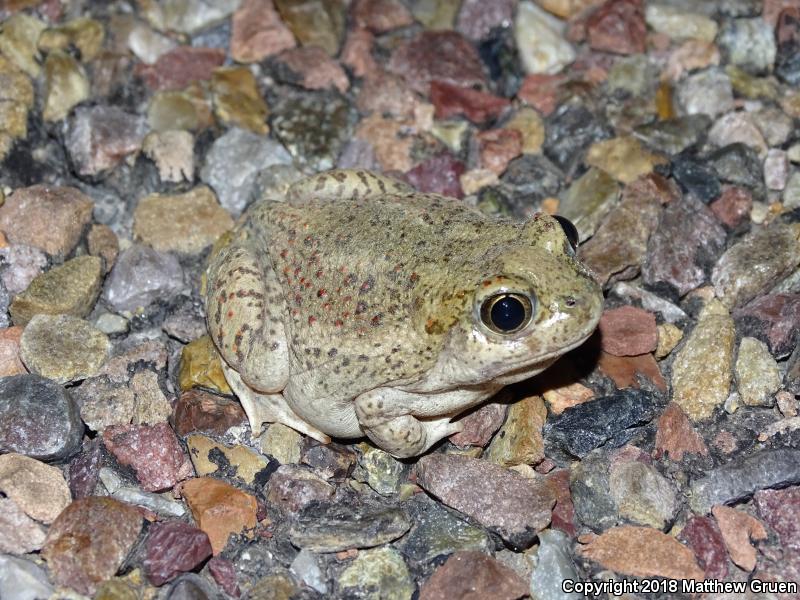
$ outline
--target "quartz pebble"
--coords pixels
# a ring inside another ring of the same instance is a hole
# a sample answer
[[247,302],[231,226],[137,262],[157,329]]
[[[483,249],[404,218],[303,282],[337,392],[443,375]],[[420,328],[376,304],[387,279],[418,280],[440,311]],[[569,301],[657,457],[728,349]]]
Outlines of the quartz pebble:
[[145,308],[158,299],[171,297],[185,287],[183,270],[175,255],[159,252],[145,245],[135,244],[122,252],[105,282],[102,297],[111,308],[117,311],[134,311],[139,308]]
[[70,490],[60,470],[29,457],[14,453],[0,455],[0,492],[14,503],[17,508],[33,519],[48,524],[52,523],[71,502]]
[[576,53],[573,47],[564,37],[565,23],[549,14],[530,1],[524,1],[519,4],[514,25],[514,32],[523,65],[527,73],[536,74],[552,74],[557,73],[576,59]]

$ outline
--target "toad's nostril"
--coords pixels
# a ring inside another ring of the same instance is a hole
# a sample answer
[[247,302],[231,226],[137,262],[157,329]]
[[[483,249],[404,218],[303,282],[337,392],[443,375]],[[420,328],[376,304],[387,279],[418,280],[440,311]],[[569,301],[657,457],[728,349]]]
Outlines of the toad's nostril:
[[565,306],[571,308],[577,305],[577,300],[572,296],[566,296],[564,300]]

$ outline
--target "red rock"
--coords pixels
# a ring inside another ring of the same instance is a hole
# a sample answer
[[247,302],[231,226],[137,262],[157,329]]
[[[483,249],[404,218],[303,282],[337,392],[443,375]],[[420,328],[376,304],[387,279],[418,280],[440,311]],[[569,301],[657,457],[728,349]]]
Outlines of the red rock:
[[517,4],[517,0],[463,0],[456,22],[456,29],[467,37],[473,40],[480,40],[488,36],[492,29],[505,26],[513,21],[515,8]]
[[134,70],[135,74],[143,79],[149,88],[156,90],[181,90],[193,82],[210,80],[215,69],[223,64],[225,59],[225,53],[224,49],[184,46],[180,46],[162,55],[153,65],[138,64]]
[[[545,481],[527,479],[513,471],[489,462],[464,456],[439,454],[428,454],[419,460],[415,468],[417,484],[449,506],[475,519],[484,526],[496,532],[513,547],[526,548],[534,541],[536,533],[548,525],[551,519],[551,511],[555,501],[555,496],[550,486]],[[486,490],[493,490],[487,495]]]
[[47,561],[50,572],[57,583],[87,595],[93,594],[99,583],[112,577],[122,564],[131,548],[138,538],[143,521],[140,511],[134,507],[111,498],[93,496],[73,501],[58,517],[49,529],[42,553],[43,558]]
[[640,387],[636,376],[644,376],[664,392],[667,388],[666,382],[661,373],[658,364],[652,354],[620,357],[601,351],[598,367],[601,371],[613,380],[618,389],[623,389],[629,387]]
[[19,374],[28,373],[19,356],[19,350],[21,337],[23,328],[19,326],[14,326],[0,329],[0,377],[4,377]]
[[231,427],[238,425],[244,422],[246,418],[244,411],[238,402],[194,388],[182,393],[175,407],[171,421],[177,435],[184,436],[192,432],[202,432],[222,435]]
[[182,493],[197,524],[208,535],[215,557],[224,549],[230,535],[251,531],[256,527],[257,502],[255,497],[224,482],[210,477],[192,478],[182,485]]
[[377,113],[383,115],[390,115],[402,118],[412,118],[415,106],[419,103],[416,95],[408,86],[402,78],[382,71],[377,71],[364,80],[356,100],[356,106],[362,114]]
[[463,427],[462,431],[450,436],[449,440],[456,445],[461,447],[470,446],[484,447],[488,444],[494,434],[502,425],[505,420],[509,404],[496,402],[491,402],[480,407],[464,416],[459,418],[459,422]]
[[229,560],[217,556],[211,558],[207,564],[209,572],[216,583],[229,595],[235,597],[240,597],[240,592],[237,580],[235,565]]
[[551,114],[559,104],[561,96],[563,92],[562,86],[567,82],[567,76],[560,74],[551,75],[545,74],[531,74],[526,77],[517,93],[517,97],[539,111],[545,116]]
[[601,335],[601,346],[604,351],[617,356],[636,356],[646,354],[654,351],[657,345],[658,338],[655,317],[652,313],[633,306],[624,306],[616,309],[606,310],[601,317],[599,324],[599,328]]
[[156,586],[160,586],[172,580],[180,574],[194,569],[211,555],[212,551],[208,536],[201,530],[187,523],[179,521],[169,521],[152,524],[148,532],[145,547],[146,555],[143,562],[143,567],[149,581]]
[[280,18],[272,0],[244,0],[234,13],[231,20],[232,27],[231,31],[230,48],[231,56],[236,62],[247,63],[258,62],[281,51],[294,47],[296,43],[293,35]]
[[750,540],[762,540],[767,538],[767,533],[763,526],[757,519],[739,510],[725,506],[717,505],[712,508],[712,513],[718,524],[723,539],[731,559],[736,565],[749,572],[756,567],[756,549],[751,545]]
[[351,13],[357,28],[364,28],[376,33],[382,33],[412,24],[414,20],[413,16],[405,6],[397,0],[355,0],[351,8]]
[[100,440],[95,439],[82,452],[72,459],[68,468],[68,480],[71,494],[74,499],[78,499],[88,497],[94,495],[95,488],[99,479],[99,472],[102,465],[103,452]]
[[491,119],[496,119],[510,104],[509,100],[489,93],[462,87],[440,81],[433,81],[430,85],[430,98],[436,109],[435,116],[439,119],[445,119],[455,116],[464,115],[473,122],[479,124]]
[[713,201],[709,206],[711,210],[721,222],[731,229],[735,228],[749,216],[752,206],[752,196],[746,189],[734,186],[726,186],[719,198]]
[[420,163],[405,174],[406,181],[412,185],[421,192],[428,193],[434,193],[457,198],[463,198],[463,192],[459,179],[466,169],[462,163],[447,152],[431,157]]
[[800,10],[800,1],[796,0],[763,0],[762,18],[772,27],[776,27],[780,13],[786,9],[796,8]]
[[710,517],[704,516],[693,516],[686,524],[679,534],[678,538],[689,546],[693,551],[698,560],[699,565],[703,568],[707,579],[725,579],[728,575],[728,561],[723,539],[716,522]]
[[143,488],[148,491],[158,491],[171,488],[178,482],[194,474],[191,463],[168,424],[160,423],[156,425],[116,425],[106,428],[103,433],[103,440],[108,449],[122,465],[131,466]]
[[75,188],[44,185],[37,185],[15,190],[0,207],[0,229],[12,244],[22,244],[36,247],[51,255],[64,256],[70,253],[78,243],[84,228],[91,220],[93,204],[90,198]]
[[420,589],[419,600],[449,600],[455,598],[462,600],[483,600],[489,598],[496,600],[514,600],[527,596],[529,592],[528,585],[517,573],[490,556],[476,551],[459,551],[451,555],[443,565],[437,568],[431,576]]
[[316,90],[323,90],[333,87],[344,93],[349,87],[349,80],[346,74],[337,61],[329,57],[323,49],[316,46],[305,46],[284,51],[277,57],[277,61],[283,68],[288,70],[288,80],[309,89]]
[[553,492],[556,498],[556,503],[553,509],[552,514],[551,527],[563,531],[571,537],[575,537],[577,531],[575,524],[575,511],[570,489],[569,485],[570,475],[569,469],[559,469],[549,473],[545,479],[548,485]]
[[391,118],[387,118],[378,113],[374,113],[360,121],[355,133],[356,139],[368,143],[374,153],[374,158],[378,161],[384,172],[393,171],[405,172],[411,168],[412,164],[410,156],[412,143],[415,138],[407,135],[407,126],[398,120]]
[[371,73],[378,72],[378,66],[372,55],[372,49],[374,42],[374,38],[373,34],[366,30],[360,29],[349,31],[340,56],[341,63],[350,68],[356,77],[364,77]]
[[388,65],[390,71],[403,76],[416,91],[427,95],[430,82],[438,80],[464,87],[485,86],[487,82],[480,59],[474,47],[459,33],[452,31],[424,31],[416,37],[402,43],[393,52]]
[[703,439],[695,430],[691,422],[679,405],[673,402],[668,405],[658,421],[655,443],[656,452],[659,457],[668,454],[670,459],[674,461],[681,461],[685,454],[698,454],[708,456],[708,449]]
[[590,47],[595,50],[605,51],[620,54],[635,54],[645,52],[647,30],[644,15],[644,10],[641,0],[608,0],[593,13],[587,20],[587,35]]
[[578,550],[580,555],[616,572],[637,577],[662,577],[672,579],[703,579],[704,575],[703,570],[699,567],[691,550],[679,542],[673,537],[651,528],[632,526],[620,526],[609,529]]
[[736,310],[733,315],[737,326],[737,331],[742,331],[747,324],[747,334],[758,338],[767,343],[772,354],[778,357],[784,356],[792,351],[794,347],[794,341],[800,333],[800,294],[788,294],[781,293],[766,295],[756,299],[745,306]]
[[761,519],[773,530],[778,534],[781,544],[784,548],[791,549],[796,552],[800,551],[800,520],[798,516],[800,512],[800,485],[779,490],[761,490],[756,492],[753,499],[753,503]]

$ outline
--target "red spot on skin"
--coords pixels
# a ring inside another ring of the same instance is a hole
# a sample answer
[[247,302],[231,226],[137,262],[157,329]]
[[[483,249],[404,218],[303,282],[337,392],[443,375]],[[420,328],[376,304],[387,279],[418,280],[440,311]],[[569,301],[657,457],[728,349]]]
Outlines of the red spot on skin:
[[326,302],[321,306],[326,310],[330,310],[332,306],[331,302]]
[[317,292],[317,297],[319,298],[323,298],[327,297],[328,294],[325,288],[320,288]]
[[323,275],[323,271],[324,270],[320,269],[316,271],[315,275],[317,278],[321,278]]
[[228,319],[229,318],[232,318],[234,315],[234,311],[230,310],[229,310],[227,314]]
[[350,316],[350,312],[348,311],[346,311],[342,313],[342,317],[344,318],[348,318]]
[[295,317],[299,314],[299,310],[297,309],[292,309],[291,313],[293,317]]
[[296,278],[301,272],[301,268],[300,267],[296,267],[293,274]]
[[[348,303],[352,301],[352,296],[348,295],[344,297],[343,296],[342,301],[344,303]],[[338,289],[337,291],[339,291]]]
[[306,278],[302,277],[299,280],[300,285],[305,283],[305,279]]
[[288,253],[288,249],[283,249],[280,253],[280,257],[284,259],[287,257]]
[[314,325],[314,324],[317,320],[315,316],[314,317],[313,315],[308,317],[308,324],[310,325]]
[[305,281],[303,285],[307,289],[311,287],[312,287],[312,285],[310,281]]
[[381,315],[379,314],[380,315],[375,315],[371,320],[371,322],[372,326],[376,327],[380,325],[381,323]]
[[343,321],[341,319],[337,319],[333,322],[336,327],[340,327],[343,325]]
[[489,280],[484,280],[482,283],[483,287],[486,287],[490,286],[492,282]]
[[299,294],[295,294],[294,299],[294,300],[297,305],[301,305],[302,301],[302,296]]

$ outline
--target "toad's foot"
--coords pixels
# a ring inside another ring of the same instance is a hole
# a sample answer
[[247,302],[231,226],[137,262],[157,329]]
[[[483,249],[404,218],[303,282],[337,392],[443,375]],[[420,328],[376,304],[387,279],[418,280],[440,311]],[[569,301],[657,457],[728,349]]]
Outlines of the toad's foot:
[[462,425],[458,422],[452,422],[449,416],[421,420],[409,414],[392,417],[371,416],[365,412],[357,401],[356,411],[362,429],[369,439],[386,452],[398,458],[406,458],[416,456],[423,453],[440,440],[462,430]]
[[329,436],[310,425],[297,415],[288,404],[282,394],[265,394],[257,392],[246,385],[239,374],[223,362],[223,371],[227,382],[238,398],[248,418],[253,437],[259,437],[263,430],[263,423],[281,423],[323,443],[327,443],[331,441]]

